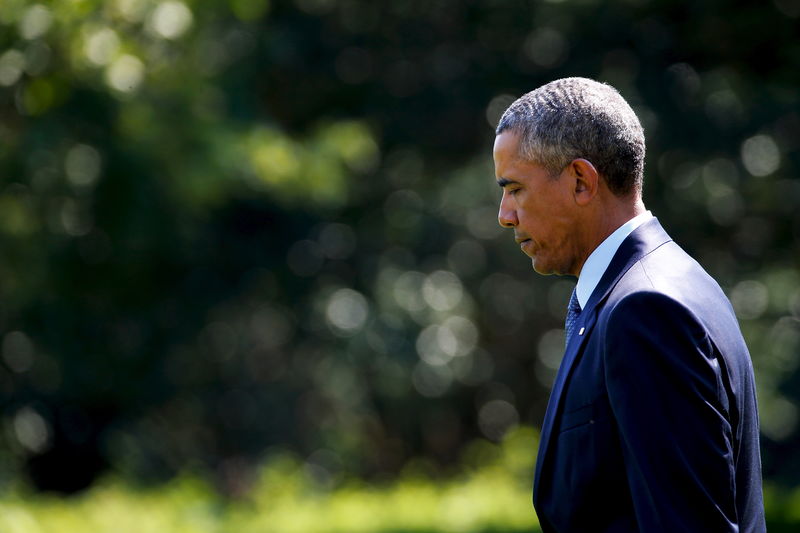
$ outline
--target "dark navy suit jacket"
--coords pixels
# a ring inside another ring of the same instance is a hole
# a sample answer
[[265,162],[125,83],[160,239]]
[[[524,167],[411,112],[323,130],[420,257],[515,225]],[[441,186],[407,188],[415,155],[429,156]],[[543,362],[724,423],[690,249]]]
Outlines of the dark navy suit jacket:
[[534,504],[544,532],[686,532],[709,533],[766,531],[763,512],[758,420],[752,363],[731,305],[717,283],[667,235],[654,218],[633,231],[621,245],[579,317],[554,384],[543,425],[534,484]]

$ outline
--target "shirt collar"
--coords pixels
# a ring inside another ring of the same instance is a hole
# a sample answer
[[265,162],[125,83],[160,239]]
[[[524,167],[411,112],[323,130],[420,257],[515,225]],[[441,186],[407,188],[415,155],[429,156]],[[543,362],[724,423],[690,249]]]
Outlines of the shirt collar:
[[647,211],[626,222],[605,239],[601,244],[597,246],[587,259],[583,266],[578,278],[576,293],[581,309],[584,309],[596,287],[620,245],[630,233],[645,222],[653,218],[651,211]]

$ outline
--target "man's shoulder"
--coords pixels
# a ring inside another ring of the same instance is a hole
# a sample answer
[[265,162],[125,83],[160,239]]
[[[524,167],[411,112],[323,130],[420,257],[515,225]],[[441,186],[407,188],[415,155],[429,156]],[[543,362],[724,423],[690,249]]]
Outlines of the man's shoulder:
[[663,294],[679,302],[695,300],[699,293],[706,298],[727,300],[718,283],[698,262],[673,241],[669,241],[642,256],[621,277],[611,293],[618,299],[632,293],[643,291]]
[[694,259],[674,242],[670,241],[642,257],[625,272],[610,292],[608,300],[601,313],[606,321],[615,316],[631,315],[637,313],[658,312],[679,313],[695,321],[713,337],[727,336],[732,332],[739,332],[738,322],[729,300],[716,280]]

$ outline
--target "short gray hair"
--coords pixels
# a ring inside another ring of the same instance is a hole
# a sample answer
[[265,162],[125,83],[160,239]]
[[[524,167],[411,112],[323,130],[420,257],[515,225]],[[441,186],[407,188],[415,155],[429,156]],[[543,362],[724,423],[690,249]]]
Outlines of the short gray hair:
[[644,168],[645,144],[643,129],[635,113],[614,87],[586,78],[573,77],[553,81],[517,99],[503,114],[496,129],[496,135],[509,130],[520,135],[519,156],[540,164],[554,174],[558,173],[574,159],[583,158],[592,162],[604,178],[610,190],[617,196],[624,196],[634,191],[641,195]]

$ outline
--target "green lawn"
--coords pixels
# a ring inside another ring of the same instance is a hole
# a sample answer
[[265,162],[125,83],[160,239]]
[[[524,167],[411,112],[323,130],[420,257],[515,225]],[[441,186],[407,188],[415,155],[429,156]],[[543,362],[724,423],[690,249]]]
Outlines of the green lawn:
[[392,484],[372,485],[355,480],[344,481],[333,490],[326,490],[316,485],[299,460],[289,455],[273,457],[262,469],[260,477],[245,497],[231,501],[220,498],[211,487],[197,477],[186,475],[160,487],[136,490],[118,479],[106,479],[82,495],[70,498],[22,493],[5,494],[0,501],[0,530],[4,533],[149,533],[164,532],[187,533],[323,533],[356,533],[365,532],[400,533],[469,532],[516,533],[538,531],[538,524],[530,502],[530,491],[536,436],[532,430],[517,430],[499,446],[484,442],[475,443],[467,455],[462,473],[440,480],[421,473],[425,468],[412,466]]
[[[0,532],[5,533],[337,533],[531,533],[539,531],[538,522],[529,501],[537,434],[528,428],[513,431],[500,446],[482,441],[473,444],[466,453],[460,472],[441,479],[431,476],[423,464],[410,465],[402,475],[391,483],[376,485],[353,479],[341,481],[333,490],[324,488],[314,481],[301,461],[290,454],[274,455],[265,464],[246,496],[233,500],[223,498],[199,476],[184,475],[158,487],[137,489],[119,479],[107,478],[85,493],[69,498],[35,494],[22,490],[7,493],[0,498]],[[765,491],[769,530],[773,533],[800,531],[800,489],[782,490],[768,486]]]

